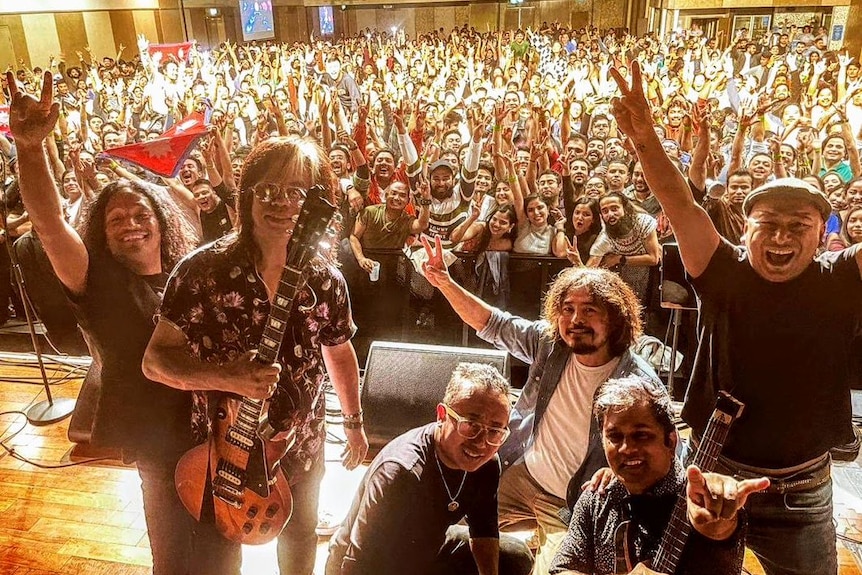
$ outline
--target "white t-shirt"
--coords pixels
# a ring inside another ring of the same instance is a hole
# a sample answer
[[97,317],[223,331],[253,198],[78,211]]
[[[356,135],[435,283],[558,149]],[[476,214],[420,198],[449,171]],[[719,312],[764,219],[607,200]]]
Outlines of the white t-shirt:
[[562,377],[550,400],[539,426],[535,440],[525,453],[525,463],[530,474],[546,491],[565,500],[569,480],[585,459],[587,453],[594,395],[599,386],[607,380],[619,362],[619,356],[599,367],[590,367],[580,364],[573,353],[567,364]]

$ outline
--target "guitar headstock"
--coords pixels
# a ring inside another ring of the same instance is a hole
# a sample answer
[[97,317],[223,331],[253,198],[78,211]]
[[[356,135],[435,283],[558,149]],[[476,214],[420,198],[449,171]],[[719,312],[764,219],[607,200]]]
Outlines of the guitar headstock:
[[291,236],[287,249],[286,265],[298,269],[302,269],[317,254],[321,240],[327,233],[331,219],[336,210],[335,206],[329,202],[326,196],[329,190],[325,186],[318,184],[309,189]]
[[744,404],[736,399],[724,390],[719,392],[713,417],[717,417],[729,424],[741,416],[744,408]]

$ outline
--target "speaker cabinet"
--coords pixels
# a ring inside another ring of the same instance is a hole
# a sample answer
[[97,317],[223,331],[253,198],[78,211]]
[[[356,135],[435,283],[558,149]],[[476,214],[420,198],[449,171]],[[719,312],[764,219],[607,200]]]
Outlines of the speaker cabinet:
[[436,405],[441,402],[447,385],[456,366],[462,362],[492,364],[509,381],[509,368],[508,353],[498,350],[455,347],[380,341],[375,341],[371,345],[368,353],[361,396],[366,431],[372,451],[376,452],[392,439],[408,430],[434,421]]

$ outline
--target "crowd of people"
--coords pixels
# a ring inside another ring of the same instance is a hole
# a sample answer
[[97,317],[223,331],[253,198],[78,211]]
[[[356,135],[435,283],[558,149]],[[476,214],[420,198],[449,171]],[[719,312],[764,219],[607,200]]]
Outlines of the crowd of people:
[[[293,44],[255,43],[173,53],[140,37],[136,56],[53,58],[43,68],[8,70],[1,91],[9,105],[11,134],[0,138],[6,171],[4,240],[35,239],[48,257],[21,262],[54,270],[57,297],[67,300],[100,368],[104,389],[93,440],[121,449],[140,471],[155,573],[236,573],[240,549],[185,515],[173,487],[173,471],[181,454],[206,438],[216,397],[229,392],[271,401],[270,418],[295,444],[282,462],[301,503],[278,542],[281,573],[312,573],[323,439],[322,386],[328,372],[345,413],[346,467],[356,467],[366,455],[350,296],[344,275],[380,273],[373,250],[411,247],[423,256],[422,277],[480,337],[530,365],[527,385],[510,413],[504,380],[475,366],[459,367],[437,411],[437,423],[394,440],[373,463],[347,519],[334,538],[327,574],[385,573],[408,559],[423,562],[415,572],[604,573],[627,500],[687,494],[689,515],[708,565],[689,554],[683,572],[739,573],[744,544],[754,551],[768,573],[837,573],[828,450],[853,440],[848,387],[857,380],[862,252],[862,81],[858,59],[826,49],[825,29],[790,26],[759,36],[708,37],[699,29],[634,37],[625,30],[569,29],[555,23],[538,29],[481,33],[466,26],[417,37],[366,30],[355,37]],[[728,439],[718,475],[682,470],[665,391],[652,367],[631,351],[658,306],[662,244],[675,241],[699,299],[698,350],[683,412],[697,448],[719,390],[729,391],[748,407]],[[306,274],[278,361],[265,366],[253,360],[285,263],[285,249],[308,189],[323,184],[340,210],[340,247],[319,255]],[[119,158],[115,149],[142,142],[164,151],[162,134],[192,114],[201,114],[211,129],[179,163],[176,177],[160,177]],[[513,315],[520,292],[509,290],[510,253],[557,259],[568,267],[546,290],[540,320]],[[635,537],[636,563],[653,556],[672,505],[661,504],[660,522],[645,511]],[[537,531],[532,555],[498,532],[525,526]],[[449,251],[475,255],[476,268],[450,276],[446,263]],[[8,277],[0,276],[0,298],[16,298]],[[607,497],[580,493],[608,480]],[[451,530],[465,516],[470,532]]]

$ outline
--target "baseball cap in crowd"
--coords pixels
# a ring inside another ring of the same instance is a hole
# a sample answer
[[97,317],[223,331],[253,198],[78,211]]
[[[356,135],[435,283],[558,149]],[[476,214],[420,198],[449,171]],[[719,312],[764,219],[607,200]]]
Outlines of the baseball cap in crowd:
[[725,183],[719,180],[715,180],[707,179],[705,185],[707,194],[713,197],[721,197],[725,193],[726,189]]
[[807,201],[819,211],[824,220],[830,217],[832,208],[825,194],[810,184],[800,179],[787,177],[774,180],[757,188],[747,196],[743,203],[743,213],[748,216],[757,201],[767,198],[796,198]]
[[430,166],[428,174],[430,175],[432,173],[437,169],[443,167],[447,169],[454,174],[454,169],[451,163],[444,159],[440,159],[435,162]]

